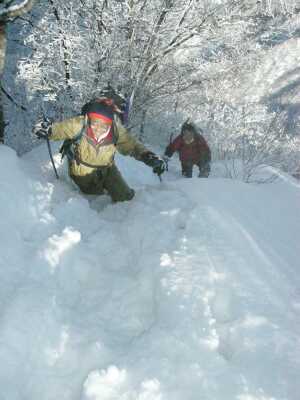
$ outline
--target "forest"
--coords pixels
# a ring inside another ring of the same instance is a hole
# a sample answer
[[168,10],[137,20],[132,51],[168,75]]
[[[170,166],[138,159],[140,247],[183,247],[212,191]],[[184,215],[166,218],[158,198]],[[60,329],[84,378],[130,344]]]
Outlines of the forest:
[[[295,175],[299,168],[299,86],[300,82],[299,55],[299,23],[300,5],[298,1],[287,0],[69,0],[13,1],[3,0],[0,9],[1,33],[1,91],[0,138],[21,155],[35,147],[37,142],[32,133],[32,127],[42,114],[56,121],[79,113],[83,104],[96,95],[107,83],[117,88],[130,100],[129,129],[143,142],[164,147],[172,134],[176,133],[184,121],[190,118],[204,131],[212,149],[214,160],[226,161],[228,177],[235,177],[237,161],[243,165],[243,180],[249,182],[257,167],[265,164]],[[272,63],[275,53],[278,65],[277,74],[268,74],[268,62]]]

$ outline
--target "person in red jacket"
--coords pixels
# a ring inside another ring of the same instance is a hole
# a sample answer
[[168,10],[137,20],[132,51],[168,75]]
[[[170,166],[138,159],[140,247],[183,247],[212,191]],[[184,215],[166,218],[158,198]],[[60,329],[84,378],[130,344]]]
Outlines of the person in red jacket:
[[170,157],[176,152],[178,152],[182,168],[182,175],[191,179],[193,172],[193,166],[196,165],[199,169],[199,177],[208,177],[210,172],[211,151],[204,137],[199,133],[197,131],[193,124],[189,122],[185,122],[182,126],[180,135],[179,135],[166,147],[165,156]]

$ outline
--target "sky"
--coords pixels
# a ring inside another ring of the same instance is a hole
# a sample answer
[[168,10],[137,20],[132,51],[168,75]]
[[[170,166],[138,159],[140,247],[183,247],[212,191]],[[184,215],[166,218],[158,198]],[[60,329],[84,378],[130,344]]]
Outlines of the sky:
[[48,156],[46,144],[42,144],[20,158],[10,147],[0,145],[0,376],[1,400],[298,400],[300,388],[300,284],[299,267],[300,245],[300,183],[281,172],[277,180],[268,184],[250,184],[222,177],[219,166],[213,165],[211,177],[199,180],[195,170],[193,179],[181,178],[179,162],[174,156],[161,183],[149,167],[128,157],[118,156],[117,164],[136,195],[131,202],[112,204],[108,196],[83,196],[68,178],[65,164],[60,163],[55,143],[53,149],[60,179],[56,180]]

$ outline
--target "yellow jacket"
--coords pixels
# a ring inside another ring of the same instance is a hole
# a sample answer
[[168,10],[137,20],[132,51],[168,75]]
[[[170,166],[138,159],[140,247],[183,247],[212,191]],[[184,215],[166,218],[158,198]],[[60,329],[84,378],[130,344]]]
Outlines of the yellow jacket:
[[146,147],[130,135],[125,127],[121,123],[118,117],[115,118],[113,125],[114,129],[115,143],[103,144],[94,145],[87,137],[85,127],[87,124],[86,117],[82,116],[77,116],[52,125],[52,132],[48,139],[55,140],[59,140],[72,139],[76,137],[83,128],[84,130],[82,135],[76,146],[76,158],[79,162],[74,161],[70,163],[70,171],[71,175],[82,176],[90,174],[95,168],[108,167],[113,165],[116,151],[120,152],[121,154],[131,156],[138,160],[141,160],[141,155],[149,150]]

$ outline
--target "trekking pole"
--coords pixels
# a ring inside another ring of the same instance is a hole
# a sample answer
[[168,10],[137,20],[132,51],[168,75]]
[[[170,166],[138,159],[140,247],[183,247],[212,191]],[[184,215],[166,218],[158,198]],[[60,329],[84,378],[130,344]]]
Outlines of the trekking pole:
[[[170,170],[169,169],[169,157],[165,156],[164,160],[166,164],[166,171]],[[169,146],[171,145],[173,138],[174,133],[172,132],[169,137]]]
[[[59,179],[59,176],[56,168],[55,165],[53,158],[52,153],[50,142],[48,135],[47,134],[46,139],[47,145],[50,158],[55,174],[56,178]],[[47,116],[46,118],[43,108],[42,110],[42,114],[45,121],[47,121]]]
[[50,143],[49,137],[47,136],[46,138],[48,150],[50,158],[55,174],[56,178],[59,179],[59,176],[56,168],[55,165],[52,154]]

